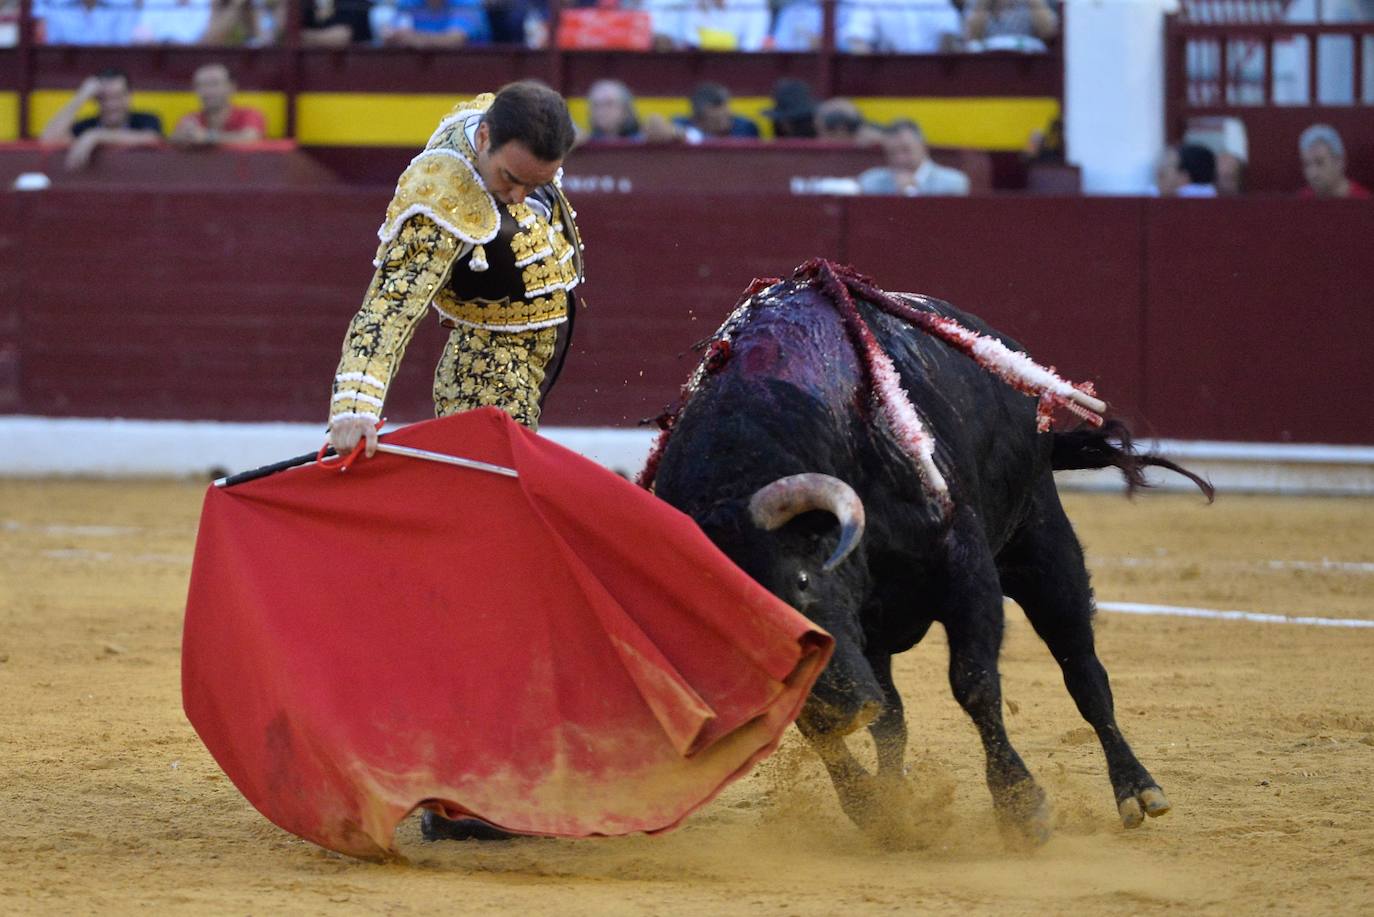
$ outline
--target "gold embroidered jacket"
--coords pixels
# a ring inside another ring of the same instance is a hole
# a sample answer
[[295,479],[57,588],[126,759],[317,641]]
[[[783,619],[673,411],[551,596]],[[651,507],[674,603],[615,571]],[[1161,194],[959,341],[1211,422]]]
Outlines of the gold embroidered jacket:
[[573,212],[556,181],[533,192],[522,204],[501,205],[486,189],[476,168],[475,130],[494,97],[487,93],[455,107],[401,176],[378,235],[380,242],[374,262],[376,271],[360,308],[349,327],[335,379],[330,416],[378,419],[390,383],[420,319],[432,306],[445,326],[479,328],[497,332],[517,332],[550,327],[567,321],[568,294],[583,278],[581,247]]

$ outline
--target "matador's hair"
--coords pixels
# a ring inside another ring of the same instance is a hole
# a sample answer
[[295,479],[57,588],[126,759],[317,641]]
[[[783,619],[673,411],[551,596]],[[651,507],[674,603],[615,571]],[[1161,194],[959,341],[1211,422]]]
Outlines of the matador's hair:
[[483,122],[489,126],[491,149],[497,149],[511,140],[522,142],[536,158],[546,162],[553,162],[563,159],[571,148],[575,138],[574,128],[565,100],[556,92],[538,81],[526,80],[509,84],[502,88],[483,117]]

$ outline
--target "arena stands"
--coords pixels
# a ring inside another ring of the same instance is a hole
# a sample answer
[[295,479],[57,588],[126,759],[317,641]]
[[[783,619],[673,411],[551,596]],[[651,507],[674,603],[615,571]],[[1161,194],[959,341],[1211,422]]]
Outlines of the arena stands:
[[[279,7],[238,4],[256,24],[237,28],[233,44],[55,46],[31,27],[0,53],[0,184],[51,188],[41,195],[4,194],[0,241],[22,266],[0,282],[0,410],[49,414],[130,411],[133,416],[310,419],[318,408],[309,378],[327,376],[340,317],[352,311],[366,281],[372,231],[397,175],[455,99],[525,76],[541,77],[569,97],[576,121],[588,125],[587,93],[599,80],[615,79],[632,91],[640,120],[687,115],[691,88],[706,79],[730,90],[732,110],[759,126],[762,140],[654,144],[636,138],[586,142],[569,158],[565,182],[587,224],[591,310],[584,346],[602,351],[596,364],[573,361],[550,415],[560,421],[621,425],[658,413],[686,372],[689,344],[706,334],[753,277],[780,273],[816,253],[851,261],[888,284],[950,297],[1099,379],[1127,412],[1161,435],[1350,443],[1361,436],[1305,373],[1320,343],[1289,322],[1294,302],[1348,326],[1319,359],[1365,388],[1374,383],[1358,342],[1374,332],[1360,298],[1369,277],[1332,281],[1332,264],[1354,264],[1374,218],[1360,201],[1319,202],[1296,214],[1303,178],[1297,138],[1310,124],[1329,123],[1342,139],[1346,174],[1359,185],[1374,185],[1374,123],[1364,54],[1350,54],[1350,104],[1321,105],[1328,38],[1367,50],[1374,42],[1370,23],[1289,22],[1291,6],[1247,4],[1262,15],[1241,21],[1196,4],[1166,21],[1166,142],[1228,136],[1224,122],[1244,127],[1245,195],[1217,201],[1078,199],[1078,169],[1064,158],[1065,60],[1059,38],[1043,38],[1044,50],[997,50],[986,30],[978,53],[961,36],[936,54],[854,53],[836,43],[840,4],[826,2],[819,46],[802,50],[627,50],[614,42],[469,44],[457,49],[376,44],[309,47],[301,16],[266,17]],[[88,171],[66,172],[63,150],[37,142],[38,134],[88,76],[114,66],[130,75],[136,104],[172,126],[200,107],[190,78],[211,62],[226,64],[239,86],[234,104],[262,112],[265,139],[226,150],[129,149],[95,156]],[[935,163],[968,175],[969,199],[911,200],[836,196],[883,161],[881,150],[844,139],[775,139],[769,117],[779,80],[803,81],[815,100],[849,100],[861,123],[918,122]],[[193,364],[232,367],[238,384],[259,386],[251,405],[216,403],[215,388],[192,391],[177,383],[178,359],[147,360],[116,389],[85,392],[58,384],[66,368],[91,358],[88,338],[67,333],[74,326],[103,333],[109,315],[129,310],[139,328],[184,312],[188,288],[199,306],[177,326]],[[1281,44],[1296,37],[1312,42],[1317,103],[1279,105],[1274,83]],[[1245,359],[1219,361],[1211,341],[1222,332],[1252,349]],[[71,233],[70,226],[105,240],[107,253],[72,252]],[[1231,391],[1239,378],[1245,392],[1270,387],[1284,395],[1272,404]],[[88,278],[58,271],[71,262],[90,266]],[[559,36],[563,10],[552,4],[552,35]],[[298,368],[281,378],[276,353]],[[127,271],[142,251],[148,271]],[[1312,349],[1311,359],[1274,347]],[[1287,328],[1277,343],[1263,329]],[[1282,285],[1269,275],[1284,263]]]
[[1227,117],[1243,122],[1250,139],[1244,179],[1248,190],[1296,192],[1304,183],[1295,153],[1298,135],[1312,122],[1328,122],[1341,132],[1351,149],[1351,161],[1374,167],[1374,25],[1374,11],[1352,0],[1186,0],[1181,13],[1167,21],[1166,130],[1172,138],[1181,137],[1195,119]]

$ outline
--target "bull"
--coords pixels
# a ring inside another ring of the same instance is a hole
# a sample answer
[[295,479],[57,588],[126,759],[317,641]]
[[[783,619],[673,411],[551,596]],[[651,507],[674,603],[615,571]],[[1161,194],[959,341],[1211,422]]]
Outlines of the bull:
[[[950,688],[978,731],[986,756],[986,778],[999,824],[1012,839],[1039,844],[1051,833],[1047,799],[1010,741],[1003,722],[998,667],[1005,595],[1017,602],[1059,665],[1068,691],[1101,742],[1120,819],[1128,829],[1171,808],[1162,789],[1134,754],[1116,721],[1108,676],[1094,649],[1092,594],[1081,548],[1058,497],[1053,470],[1116,467],[1131,489],[1143,485],[1147,465],[1184,473],[1212,500],[1211,485],[1168,460],[1135,452],[1124,425],[1102,421],[1088,386],[1072,387],[1030,360],[1015,342],[945,302],[906,294],[888,295],[848,268],[813,260],[786,281],[758,282],[709,343],[706,354],[675,409],[659,419],[663,431],[640,482],[692,517],[723,551],[764,586],[835,636],[836,649],[797,722],[825,764],[846,814],[863,828],[879,824],[888,791],[902,775],[908,728],[890,667],[893,655],[914,647],[937,621],[948,634]],[[842,738],[866,726],[877,748],[877,774],[869,774]],[[1068,407],[1099,424],[1059,433],[1045,429],[1050,409]]]

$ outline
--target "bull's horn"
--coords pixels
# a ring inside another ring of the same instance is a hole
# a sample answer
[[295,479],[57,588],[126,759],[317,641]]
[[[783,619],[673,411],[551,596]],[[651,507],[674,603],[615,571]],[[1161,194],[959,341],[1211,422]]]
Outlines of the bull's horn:
[[852,487],[838,478],[821,473],[805,473],[778,479],[756,491],[749,501],[750,514],[755,525],[768,531],[776,530],[801,513],[813,510],[823,510],[834,514],[841,527],[839,543],[832,555],[822,567],[825,572],[831,571],[857,547],[865,527],[865,514],[862,501]]

